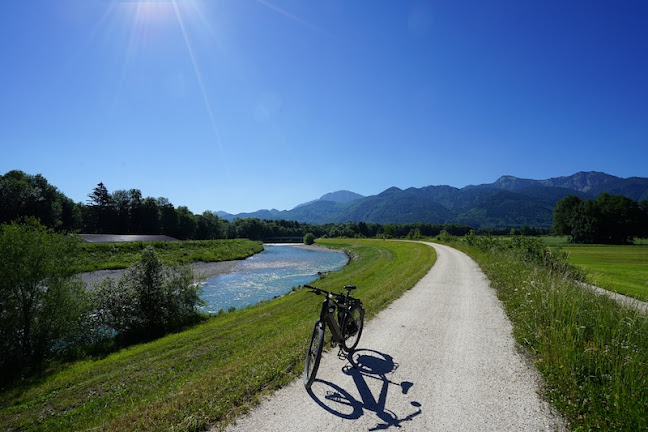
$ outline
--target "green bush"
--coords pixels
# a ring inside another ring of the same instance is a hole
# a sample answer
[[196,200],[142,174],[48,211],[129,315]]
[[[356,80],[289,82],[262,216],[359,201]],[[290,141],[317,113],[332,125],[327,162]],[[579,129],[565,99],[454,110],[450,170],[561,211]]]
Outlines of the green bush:
[[67,346],[78,333],[87,309],[87,301],[83,283],[73,277],[72,266],[78,243],[76,238],[55,233],[42,225],[35,219],[31,218],[23,221],[0,225],[0,352],[0,367],[2,380],[14,378],[21,368],[38,366]]
[[96,286],[92,296],[96,311],[95,316],[99,326],[106,326],[116,331],[123,337],[149,338],[177,328],[197,318],[198,308],[202,303],[199,285],[189,265],[163,265],[154,249],[148,246],[143,252],[140,261],[128,269],[118,282],[107,278]]
[[437,237],[437,241],[438,240],[444,243],[450,243],[454,241],[456,241],[457,238],[444,229],[440,233]]
[[309,232],[310,233],[305,234],[303,240],[304,244],[306,245],[310,245],[314,244],[315,238],[314,234]]

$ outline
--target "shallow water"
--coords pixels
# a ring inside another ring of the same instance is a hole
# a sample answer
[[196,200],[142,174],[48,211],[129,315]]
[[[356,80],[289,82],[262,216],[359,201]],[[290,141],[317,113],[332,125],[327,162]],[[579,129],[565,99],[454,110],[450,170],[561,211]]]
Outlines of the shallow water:
[[203,291],[202,296],[206,303],[202,310],[208,313],[216,313],[221,309],[227,309],[231,307],[242,308],[286,293],[293,287],[309,283],[317,279],[317,273],[339,270],[349,261],[344,253],[321,250],[314,250],[297,247],[293,245],[281,245],[267,244],[264,251],[238,263],[233,272],[207,279],[202,287]]

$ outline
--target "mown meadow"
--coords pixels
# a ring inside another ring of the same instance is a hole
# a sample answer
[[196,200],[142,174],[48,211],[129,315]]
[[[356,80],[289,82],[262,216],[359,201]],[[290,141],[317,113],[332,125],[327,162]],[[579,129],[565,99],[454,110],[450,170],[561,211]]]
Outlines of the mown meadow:
[[570,263],[585,270],[587,274],[588,281],[600,287],[642,300],[648,300],[648,244],[616,246],[608,245],[576,245],[563,247],[564,251],[568,254]]
[[[264,395],[286,384],[301,373],[308,341],[318,313],[320,299],[303,290],[295,290],[289,295],[248,308],[215,316],[188,330],[166,336],[155,341],[126,348],[101,358],[91,358],[51,369],[42,375],[25,380],[0,392],[0,424],[4,430],[70,430],[87,429],[114,430],[203,430],[210,425],[223,426],[256,403]],[[429,270],[435,259],[434,250],[422,244],[386,241],[331,239],[319,243],[328,247],[343,248],[351,258],[350,263],[341,271],[329,274],[313,283],[324,289],[338,291],[345,283],[358,285],[356,295],[364,301],[369,318],[409,289]]]
[[463,250],[473,257],[485,272],[503,304],[514,327],[514,337],[533,361],[546,381],[546,397],[566,418],[573,430],[618,430],[635,431],[648,429],[648,317],[637,310],[623,307],[606,296],[598,295],[582,286],[587,274],[580,268],[571,265],[565,253],[559,249],[546,247],[542,240],[521,237],[505,240],[475,236],[462,239],[443,236],[444,242]]

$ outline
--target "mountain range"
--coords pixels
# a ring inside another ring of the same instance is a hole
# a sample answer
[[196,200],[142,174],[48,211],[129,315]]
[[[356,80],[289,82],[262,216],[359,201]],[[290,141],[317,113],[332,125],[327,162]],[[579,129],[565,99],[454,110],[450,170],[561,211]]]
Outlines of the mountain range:
[[552,212],[556,202],[568,195],[575,195],[585,199],[593,199],[603,192],[626,196],[636,201],[648,200],[648,178],[638,177],[622,178],[600,172],[579,172],[570,176],[537,180],[520,178],[506,175],[489,184],[474,185],[458,188],[443,185],[403,189],[392,187],[376,195],[366,197],[349,191],[341,191],[325,194],[321,198],[301,204],[290,210],[261,210],[250,213],[231,214],[224,212],[216,212],[220,217],[230,220],[238,218],[282,219],[315,224],[348,222],[384,223],[406,223],[421,222],[439,224],[463,224],[478,228],[518,228],[526,225],[538,228],[549,228],[552,224]]

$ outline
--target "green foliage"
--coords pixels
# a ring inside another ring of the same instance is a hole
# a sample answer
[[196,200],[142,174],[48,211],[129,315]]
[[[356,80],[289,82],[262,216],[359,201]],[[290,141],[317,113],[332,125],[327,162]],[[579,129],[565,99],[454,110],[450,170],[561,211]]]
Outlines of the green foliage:
[[542,239],[534,237],[526,237],[517,235],[507,238],[498,238],[489,235],[483,236],[479,236],[472,232],[470,232],[461,243],[459,238],[452,236],[439,236],[438,240],[444,243],[456,246],[464,243],[486,253],[502,253],[507,252],[515,255],[517,259],[532,264],[542,266],[551,270],[556,271],[569,276],[577,280],[584,280],[585,276],[583,272],[569,263],[568,255],[561,249],[548,247]]
[[383,229],[383,237],[386,238],[394,238],[396,235],[396,225],[394,224],[386,224]]
[[315,240],[315,238],[314,234],[309,232],[310,233],[305,234],[303,241],[304,244],[306,245],[310,245],[314,244]]
[[34,219],[28,219],[21,223],[17,222],[0,225],[0,353],[0,368],[3,379],[9,378],[23,366],[37,366],[54,355],[55,344],[63,346],[66,340],[76,335],[87,305],[84,289],[80,281],[72,278],[72,258],[78,245],[74,238],[55,233],[40,224]]
[[134,335],[148,338],[176,328],[195,318],[198,312],[197,307],[201,304],[199,283],[195,280],[192,270],[189,266],[164,266],[152,247],[147,247],[143,252],[140,262],[129,268],[117,283],[108,278],[96,285],[92,296],[98,323],[115,330],[122,336],[127,337]]
[[200,239],[209,240],[224,238],[224,234],[221,221],[219,217],[210,211],[204,211],[197,219],[196,238]]
[[423,237],[419,228],[412,228],[409,232],[406,238],[412,240],[419,240],[423,238]]
[[437,240],[438,240],[444,243],[450,243],[456,240],[456,237],[451,234],[446,230],[442,230],[438,236],[437,235]]
[[45,178],[39,174],[31,176],[21,171],[14,170],[0,176],[0,223],[7,223],[22,217],[33,217],[39,220],[45,226],[59,230],[73,231],[81,227],[81,211],[79,206],[59,192],[57,188],[49,184]]

